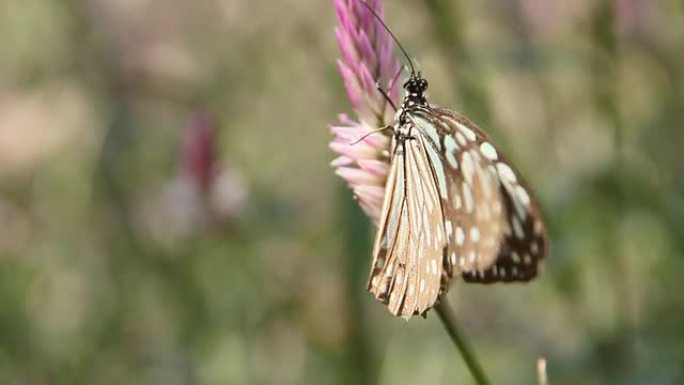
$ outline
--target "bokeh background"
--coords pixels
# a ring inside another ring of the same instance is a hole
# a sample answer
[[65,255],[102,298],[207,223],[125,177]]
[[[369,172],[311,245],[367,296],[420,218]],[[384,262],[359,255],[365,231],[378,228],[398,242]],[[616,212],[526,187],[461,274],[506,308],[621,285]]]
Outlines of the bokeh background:
[[[340,112],[351,112],[336,66],[333,0],[116,0],[2,0],[0,10],[0,384],[468,384],[473,382],[434,314],[408,322],[393,317],[365,291],[373,229],[331,169],[328,127]],[[386,1],[386,19],[432,83],[430,101],[460,110],[487,130],[528,179],[544,208],[551,233],[552,255],[541,278],[529,285],[475,286],[455,281],[449,297],[463,328],[494,384],[535,384],[535,360],[544,356],[552,384],[684,384],[684,29],[684,3],[672,0],[480,0]]]

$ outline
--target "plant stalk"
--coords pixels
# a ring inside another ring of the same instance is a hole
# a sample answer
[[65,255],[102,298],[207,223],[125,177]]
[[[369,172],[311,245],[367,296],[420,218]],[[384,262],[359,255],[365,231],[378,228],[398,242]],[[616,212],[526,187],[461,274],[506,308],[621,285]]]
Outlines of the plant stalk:
[[434,308],[452,341],[461,355],[465,363],[472,375],[477,385],[489,385],[490,383],[485,374],[482,367],[469,344],[468,344],[459,328],[455,315],[448,303],[446,298],[443,294],[439,299]]

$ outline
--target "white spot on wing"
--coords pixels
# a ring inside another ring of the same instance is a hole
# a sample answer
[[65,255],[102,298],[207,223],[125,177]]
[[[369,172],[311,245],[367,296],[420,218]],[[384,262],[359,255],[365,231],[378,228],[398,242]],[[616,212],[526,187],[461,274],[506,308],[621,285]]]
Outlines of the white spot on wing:
[[459,128],[464,134],[467,138],[468,140],[473,141],[477,139],[475,132],[471,129],[465,125],[459,123],[457,124]]
[[455,135],[458,142],[461,146],[465,146],[467,143],[467,141],[465,137],[461,132],[457,132]]
[[510,166],[509,167],[506,163],[500,162],[499,161],[496,165],[500,178],[501,178],[511,183],[516,183],[517,179],[514,172],[513,171]]
[[453,199],[452,204],[455,210],[456,208],[457,210],[461,208],[461,199],[459,195],[454,195]]
[[525,188],[520,185],[516,185],[516,192],[521,202],[526,206],[530,204],[530,199],[529,195],[525,189]]
[[517,217],[516,218],[515,216],[511,218],[511,224],[513,228],[513,232],[514,232],[516,237],[521,240],[524,239],[524,234],[521,223],[520,222]]
[[461,161],[462,169],[465,180],[467,183],[472,184],[473,177],[474,171],[474,167],[472,158],[469,152],[465,152],[462,156]]
[[461,226],[457,226],[456,231],[456,243],[460,246],[462,246],[464,243],[465,238],[465,234]]
[[532,253],[533,254],[537,254],[539,250],[538,246],[537,241],[533,241],[530,246],[530,250]]
[[437,179],[440,197],[447,198],[447,188],[445,172],[443,162],[439,158],[438,154],[431,145],[427,144],[423,146],[425,150],[434,169]]
[[472,213],[474,208],[474,203],[473,199],[472,192],[468,184],[469,183],[464,182],[463,185],[463,196],[466,209],[468,213]]
[[445,152],[446,158],[451,167],[458,170],[458,163],[456,159],[455,154],[458,149],[458,145],[454,139],[451,135],[447,135],[444,140],[445,144]]
[[438,133],[436,127],[429,122],[423,119],[419,118],[415,118],[419,125],[421,131],[425,134],[430,137],[430,138],[434,143],[436,147],[440,147],[440,142]]
[[534,223],[534,232],[536,235],[540,235],[542,234],[543,226],[540,220],[536,219]]
[[472,241],[474,242],[478,242],[480,238],[480,233],[478,228],[474,226],[470,230],[470,236]]
[[497,160],[498,156],[497,152],[495,148],[491,143],[487,142],[482,142],[480,145],[480,150],[483,156],[490,160]]

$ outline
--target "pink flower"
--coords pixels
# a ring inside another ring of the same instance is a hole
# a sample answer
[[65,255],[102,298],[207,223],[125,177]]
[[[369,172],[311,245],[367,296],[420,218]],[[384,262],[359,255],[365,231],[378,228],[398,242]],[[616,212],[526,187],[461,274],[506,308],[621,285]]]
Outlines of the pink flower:
[[200,191],[207,191],[210,187],[217,174],[215,139],[216,124],[210,116],[205,112],[197,112],[187,127],[181,146],[180,161],[181,173],[194,183]]
[[[368,216],[377,224],[382,206],[386,179],[389,169],[389,153],[390,139],[388,135],[379,133],[371,135],[357,143],[352,144],[365,135],[392,122],[395,113],[392,107],[377,89],[377,85],[383,88],[395,104],[399,102],[400,79],[395,79],[399,73],[401,65],[394,55],[394,44],[390,36],[361,0],[334,0],[338,23],[335,29],[336,38],[342,53],[342,59],[338,60],[338,66],[344,81],[347,95],[356,113],[356,121],[344,114],[339,116],[339,123],[330,127],[331,131],[335,137],[330,145],[331,149],[339,155],[331,164],[354,192],[355,197]],[[368,0],[367,4],[382,18],[383,12],[381,0]]]
[[179,154],[178,174],[168,183],[159,208],[158,223],[154,233],[166,233],[170,236],[197,234],[219,225],[226,224],[239,218],[243,212],[247,202],[248,190],[240,171],[220,159],[216,147],[218,123],[208,112],[197,112],[192,116],[184,131]]

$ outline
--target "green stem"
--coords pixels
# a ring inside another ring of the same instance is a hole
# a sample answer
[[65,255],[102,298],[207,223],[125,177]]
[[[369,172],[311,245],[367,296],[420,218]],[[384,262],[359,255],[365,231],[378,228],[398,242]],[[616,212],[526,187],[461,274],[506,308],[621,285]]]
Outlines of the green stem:
[[479,385],[486,385],[490,384],[479,362],[470,346],[459,329],[457,320],[445,296],[442,295],[434,307],[437,313],[452,341],[458,350],[471,373],[475,381]]

